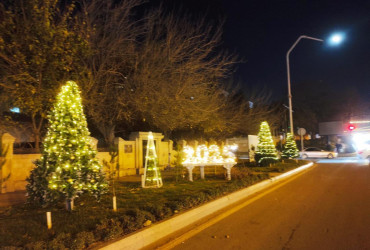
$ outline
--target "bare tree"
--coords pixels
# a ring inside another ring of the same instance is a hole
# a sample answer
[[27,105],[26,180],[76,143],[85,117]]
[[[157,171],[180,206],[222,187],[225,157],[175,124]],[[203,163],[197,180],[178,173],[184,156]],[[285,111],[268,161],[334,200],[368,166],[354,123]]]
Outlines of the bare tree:
[[[190,128],[197,126],[205,127],[209,130],[219,129],[210,122],[218,112],[223,112],[227,104],[228,99],[225,95],[225,88],[221,82],[230,72],[231,67],[237,61],[235,56],[222,52],[218,52],[217,47],[221,40],[221,26],[216,27],[208,24],[204,19],[191,22],[189,17],[179,18],[173,13],[166,15],[160,10],[151,11],[138,20],[133,18],[134,8],[143,2],[139,0],[129,0],[116,4],[112,1],[102,1],[85,2],[84,9],[86,26],[84,28],[92,50],[91,56],[87,58],[86,63],[88,70],[87,78],[84,82],[84,95],[87,112],[104,136],[107,142],[112,143],[117,124],[122,121],[143,121],[168,133],[176,129]],[[220,119],[224,116],[218,115]]]
[[103,135],[107,143],[112,144],[115,136],[116,125],[123,120],[130,120],[132,115],[133,110],[127,106],[127,102],[130,88],[126,87],[127,77],[132,69],[136,40],[142,31],[138,22],[132,17],[134,13],[133,9],[138,5],[142,4],[142,0],[127,0],[117,4],[112,0],[107,1],[103,0],[84,2],[83,7],[83,16],[80,23],[83,30],[88,41],[91,52],[89,56],[84,59],[87,71],[86,77],[83,81],[83,87],[84,103],[89,116]]
[[190,17],[180,18],[173,13],[166,15],[159,11],[151,14],[146,23],[146,33],[137,48],[137,57],[134,70],[128,79],[132,85],[132,93],[129,104],[148,122],[168,133],[176,129],[190,128],[207,124],[226,104],[226,99],[224,93],[224,88],[221,81],[228,76],[233,65],[237,60],[235,56],[223,52],[219,52],[217,47],[221,40],[222,29],[209,24],[203,19],[192,22]]
[[261,89],[254,88],[246,90],[245,99],[247,107],[244,113],[240,118],[240,126],[238,130],[243,132],[245,134],[257,134],[260,126],[261,122],[266,121],[271,124],[271,128],[274,128],[274,124],[279,124],[279,120],[281,120],[281,114],[279,111],[279,107],[271,103],[271,91],[265,88]]

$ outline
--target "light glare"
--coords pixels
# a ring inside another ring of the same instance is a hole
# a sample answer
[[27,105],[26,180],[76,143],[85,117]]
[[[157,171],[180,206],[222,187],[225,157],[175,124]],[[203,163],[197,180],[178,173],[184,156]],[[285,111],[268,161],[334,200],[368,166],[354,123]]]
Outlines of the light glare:
[[332,35],[329,39],[329,44],[332,45],[338,45],[343,42],[344,38],[344,34],[342,33],[336,33]]
[[353,142],[355,143],[357,150],[370,150],[370,133],[357,133],[353,135]]
[[16,107],[14,107],[10,109],[11,112],[16,113],[20,113],[20,108]]

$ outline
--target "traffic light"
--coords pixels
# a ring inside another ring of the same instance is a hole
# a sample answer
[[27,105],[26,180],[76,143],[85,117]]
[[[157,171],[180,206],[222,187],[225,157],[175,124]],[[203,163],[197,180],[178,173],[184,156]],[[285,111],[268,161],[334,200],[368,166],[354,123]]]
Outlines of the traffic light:
[[349,124],[347,128],[349,131],[352,131],[357,128],[356,127],[354,124]]

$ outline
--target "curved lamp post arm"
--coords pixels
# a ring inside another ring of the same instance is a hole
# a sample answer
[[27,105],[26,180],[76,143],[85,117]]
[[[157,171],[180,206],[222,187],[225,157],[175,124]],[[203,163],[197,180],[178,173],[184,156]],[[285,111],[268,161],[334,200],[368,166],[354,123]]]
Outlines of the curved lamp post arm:
[[289,109],[290,127],[290,131],[293,137],[294,135],[293,123],[292,106],[292,97],[291,92],[290,73],[289,60],[289,56],[291,52],[300,41],[302,39],[307,39],[323,42],[323,40],[321,39],[316,38],[307,36],[305,35],[301,35],[295,42],[288,51],[286,55],[287,72],[288,88]]

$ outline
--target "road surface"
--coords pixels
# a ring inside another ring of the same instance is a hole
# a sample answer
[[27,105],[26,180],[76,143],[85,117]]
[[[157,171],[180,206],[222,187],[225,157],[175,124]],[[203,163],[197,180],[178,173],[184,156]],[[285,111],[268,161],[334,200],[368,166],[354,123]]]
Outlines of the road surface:
[[355,163],[351,161],[347,163],[319,163],[311,170],[285,184],[255,201],[190,238],[184,240],[173,249],[189,249],[193,250],[202,249],[289,249],[370,249],[370,166],[365,163]]

